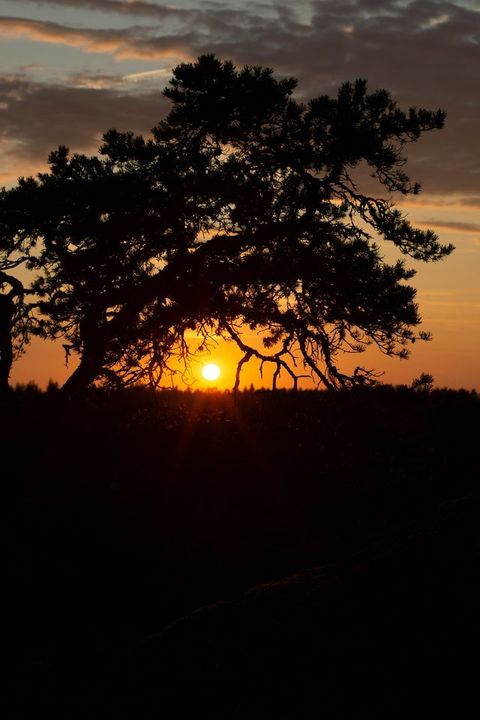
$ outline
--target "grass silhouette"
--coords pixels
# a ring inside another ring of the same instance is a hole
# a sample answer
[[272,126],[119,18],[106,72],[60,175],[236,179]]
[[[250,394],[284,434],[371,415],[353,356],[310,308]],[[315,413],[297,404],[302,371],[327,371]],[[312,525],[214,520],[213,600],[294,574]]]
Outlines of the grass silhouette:
[[469,685],[466,655],[477,637],[478,567],[478,502],[477,441],[480,404],[475,392],[384,387],[339,393],[246,391],[240,394],[133,390],[111,394],[96,392],[71,400],[52,387],[44,394],[32,386],[16,389],[0,409],[4,505],[3,532],[7,552],[6,577],[13,677],[6,718],[183,717],[201,711],[208,717],[307,717],[312,701],[329,717],[358,717],[360,712],[395,717],[411,713],[415,694],[431,702],[434,682],[447,683],[435,701],[466,703]]

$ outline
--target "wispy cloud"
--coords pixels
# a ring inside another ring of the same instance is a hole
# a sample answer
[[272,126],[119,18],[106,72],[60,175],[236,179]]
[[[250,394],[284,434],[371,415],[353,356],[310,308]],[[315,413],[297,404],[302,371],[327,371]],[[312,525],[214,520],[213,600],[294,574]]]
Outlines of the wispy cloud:
[[169,78],[172,72],[164,68],[159,68],[161,69],[157,69],[127,74],[122,78],[125,80],[135,81],[158,77],[164,77]]
[[452,221],[446,221],[434,219],[422,221],[415,221],[415,224],[422,227],[439,228],[452,231],[466,233],[480,233],[480,224]]
[[102,134],[110,127],[146,134],[166,113],[169,103],[158,91],[133,94],[112,88],[70,87],[35,82],[20,76],[0,76],[0,102],[5,106],[0,112],[0,133],[3,157],[2,170],[7,169],[10,178],[13,164],[17,169],[17,176],[25,173],[24,167],[30,169],[34,163],[44,164],[50,151],[63,143],[76,151],[95,152]]
[[177,59],[184,59],[192,57],[189,49],[192,44],[192,38],[177,36],[164,36],[155,38],[154,43],[149,36],[150,28],[137,27],[126,30],[112,30],[72,28],[52,22],[39,21],[12,17],[0,17],[0,35],[11,37],[26,37],[32,40],[79,48],[87,52],[108,53],[113,55],[119,59],[127,58],[146,59],[151,60],[164,58]]
[[162,78],[165,80],[170,79],[171,71],[164,68],[159,68],[146,71],[131,73],[123,75],[119,74],[91,73],[75,73],[68,76],[67,81],[69,86],[84,88],[101,89],[109,89],[116,88],[125,90],[136,85],[140,90],[147,84],[156,82],[158,88],[158,79]]
[[198,12],[192,9],[178,8],[166,5],[159,5],[153,2],[149,2],[141,0],[18,0],[24,4],[43,6],[70,7],[80,9],[84,9],[106,13],[113,13],[131,16],[151,17],[162,19],[172,17],[181,17],[190,16]]
[[78,88],[87,88],[99,90],[118,87],[124,84],[124,76],[101,73],[75,73],[68,76],[68,84],[73,87]]
[[473,211],[480,207],[480,197],[476,195],[459,195],[451,194],[443,196],[433,195],[427,193],[414,196],[410,196],[400,199],[397,204],[405,208],[448,208]]

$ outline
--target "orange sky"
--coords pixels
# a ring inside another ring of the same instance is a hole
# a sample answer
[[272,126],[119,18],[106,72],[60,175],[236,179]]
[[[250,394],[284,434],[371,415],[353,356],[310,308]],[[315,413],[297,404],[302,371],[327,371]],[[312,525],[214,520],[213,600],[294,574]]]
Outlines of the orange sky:
[[[435,0],[340,3],[336,0],[303,0],[288,7],[273,0],[245,4],[237,0],[224,0],[217,3],[183,0],[167,5],[157,0],[134,3],[121,0],[0,0],[0,41],[2,45],[2,67],[0,73],[0,184],[11,185],[17,177],[44,170],[47,154],[61,143],[81,152],[95,152],[102,133],[110,127],[146,133],[167,111],[160,92],[174,65],[208,51],[238,63],[269,65],[279,74],[299,77],[299,94],[309,97],[324,93],[334,94],[340,82],[366,77],[370,88],[387,87],[402,107],[444,108],[447,112],[447,126],[408,149],[411,177],[422,182],[423,194],[403,208],[412,222],[437,231],[443,243],[453,242],[457,250],[441,263],[430,265],[415,264],[418,274],[411,282],[417,289],[423,328],[434,334],[431,343],[416,343],[407,362],[389,358],[373,351],[352,360],[384,372],[385,382],[408,383],[422,372],[432,373],[438,386],[480,388],[480,173],[480,98],[477,92],[480,44],[471,40],[480,35],[480,7],[472,0],[444,0],[440,6]],[[13,368],[12,383],[35,381],[43,388],[51,378],[61,383],[68,375],[61,346],[35,340]],[[232,346],[220,345],[210,358],[222,367],[221,387],[232,387],[238,354]],[[242,384],[268,385],[268,372],[263,382],[259,377],[257,361],[253,361],[243,369]],[[200,365],[198,387],[207,385],[200,377]]]

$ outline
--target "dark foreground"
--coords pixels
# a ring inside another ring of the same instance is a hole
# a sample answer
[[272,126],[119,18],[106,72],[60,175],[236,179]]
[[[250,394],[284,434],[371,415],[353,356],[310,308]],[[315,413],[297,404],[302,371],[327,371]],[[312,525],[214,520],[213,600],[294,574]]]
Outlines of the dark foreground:
[[469,393],[442,391],[428,393],[387,388],[332,396],[320,393],[244,393],[235,400],[230,395],[132,392],[109,397],[99,395],[70,401],[55,393],[17,392],[1,409],[4,570],[4,648],[11,674],[2,718],[39,718],[290,718],[429,717],[445,709],[456,717],[471,717],[470,704],[477,705],[478,649],[480,638],[480,486],[478,470],[479,399]]

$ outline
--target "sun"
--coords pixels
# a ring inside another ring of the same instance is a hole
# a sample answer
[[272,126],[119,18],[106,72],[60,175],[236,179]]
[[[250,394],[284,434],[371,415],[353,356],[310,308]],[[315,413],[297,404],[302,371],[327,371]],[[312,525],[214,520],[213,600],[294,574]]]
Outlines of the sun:
[[202,374],[205,379],[209,381],[213,381],[219,378],[220,374],[220,369],[218,365],[211,363],[204,366],[202,370]]

